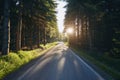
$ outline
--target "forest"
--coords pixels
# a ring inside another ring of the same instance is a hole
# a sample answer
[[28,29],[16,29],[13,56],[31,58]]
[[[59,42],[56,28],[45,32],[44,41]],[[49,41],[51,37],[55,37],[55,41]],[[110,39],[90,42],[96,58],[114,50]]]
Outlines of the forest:
[[[70,70],[77,70],[81,69],[80,71],[85,70],[82,72],[87,72],[87,70],[81,68],[81,66],[75,68],[78,62],[80,66],[83,61],[77,61],[77,60],[81,58],[81,60],[83,59],[82,56],[87,59],[92,62],[99,67],[104,70],[114,78],[117,80],[120,80],[120,25],[120,0],[58,0],[58,1],[62,1],[68,3],[63,7],[66,9],[64,23],[64,29],[63,33],[59,33],[56,13],[57,13],[56,9],[58,4],[56,4],[57,0],[0,0],[0,79],[3,79],[7,75],[13,71],[20,68],[22,66],[32,60],[36,58],[39,58],[39,56],[44,54],[48,49],[47,48],[43,49],[41,45],[41,43],[44,47],[47,43],[52,43],[55,45],[53,46],[55,50],[52,51],[47,54],[45,59],[50,58],[51,60],[48,59],[48,63],[45,61],[47,65],[49,62],[53,67],[49,66],[49,70],[54,70],[59,73],[59,70],[57,71],[58,67],[56,66],[61,67],[61,65],[57,65],[59,63],[64,63],[63,66],[67,66],[65,70],[69,69]],[[56,43],[55,41],[61,40],[64,38],[68,43],[67,47],[63,42],[58,42]],[[70,62],[70,64],[65,64],[66,61]],[[52,65],[55,61],[56,63],[57,64],[53,65]],[[68,32],[71,28],[72,32]],[[49,64],[46,69],[44,70],[48,70],[48,69]],[[81,57],[80,58],[75,56],[77,55]],[[62,67],[61,70],[64,68],[66,67]],[[75,48],[77,52],[79,53],[75,52]],[[76,61],[76,64],[74,62],[72,61]],[[59,61],[63,61],[64,62],[59,62]],[[58,45],[58,47],[54,46]],[[57,56],[61,56],[60,58]],[[45,75],[46,78],[46,74],[42,74]],[[41,64],[40,61],[39,64]],[[65,74],[64,71],[63,74]],[[57,52],[54,51],[56,50]],[[71,51],[73,50],[74,52]],[[87,58],[86,56],[87,53]],[[73,66],[72,68],[70,67]],[[65,71],[68,72],[70,71]],[[86,75],[85,78],[86,80]],[[113,80],[115,79],[110,79]]]
[[65,21],[64,23],[65,27],[64,32],[67,32],[67,29],[72,28],[74,33],[73,34],[69,34],[70,44],[70,46],[75,46],[81,48],[79,49],[91,50],[95,50],[103,52],[108,52],[110,56],[114,57],[115,58],[119,58],[120,56],[120,0],[65,0],[69,3],[65,6],[67,9],[65,17]]
[[57,25],[56,14],[55,16],[56,12],[55,9],[57,5],[54,0],[0,0],[0,49],[1,55],[7,55],[10,51],[14,51],[16,52],[20,50],[30,50],[41,47],[38,45],[40,44],[44,44],[44,45],[49,42],[52,42],[56,40],[58,35],[58,30]]

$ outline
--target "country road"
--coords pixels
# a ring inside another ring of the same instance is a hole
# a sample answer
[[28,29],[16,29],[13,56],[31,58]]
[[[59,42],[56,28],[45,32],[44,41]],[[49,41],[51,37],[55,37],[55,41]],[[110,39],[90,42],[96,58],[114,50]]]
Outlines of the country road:
[[[104,78],[103,78],[93,69],[79,57],[71,50],[66,46],[62,43],[60,43],[52,49],[43,56],[38,59],[35,63],[35,64],[30,67],[26,70],[25,69],[24,73],[18,76],[14,80],[104,80]],[[13,80],[13,79],[8,78],[10,79],[8,80]]]

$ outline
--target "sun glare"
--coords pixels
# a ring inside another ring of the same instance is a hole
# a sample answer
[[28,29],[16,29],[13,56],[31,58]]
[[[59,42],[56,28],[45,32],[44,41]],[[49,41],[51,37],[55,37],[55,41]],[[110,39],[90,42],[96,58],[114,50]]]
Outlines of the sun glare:
[[68,28],[67,31],[68,34],[72,34],[73,33],[73,29],[72,28]]

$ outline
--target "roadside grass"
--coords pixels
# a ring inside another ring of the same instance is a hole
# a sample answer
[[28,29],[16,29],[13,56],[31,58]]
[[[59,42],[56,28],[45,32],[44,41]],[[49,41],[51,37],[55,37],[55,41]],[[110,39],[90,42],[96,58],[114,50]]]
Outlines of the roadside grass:
[[64,42],[65,45],[68,46],[69,46],[69,43],[68,42]]
[[94,52],[84,51],[77,48],[72,48],[73,50],[74,51],[81,57],[85,59],[90,61],[92,63],[97,66],[109,75],[111,76],[110,80],[120,80],[120,59],[116,59],[109,56],[108,53],[103,54],[103,53]]
[[[21,51],[23,50],[16,52],[18,53],[11,52],[7,55],[3,56],[0,56],[0,80],[2,80],[4,77],[12,72],[13,72],[18,69],[23,65],[38,57],[39,56],[40,56],[50,49],[51,48],[56,45],[56,42],[52,42],[54,43],[49,43],[46,45],[44,50],[40,49],[38,49],[27,51]],[[43,45],[42,47],[44,47]]]

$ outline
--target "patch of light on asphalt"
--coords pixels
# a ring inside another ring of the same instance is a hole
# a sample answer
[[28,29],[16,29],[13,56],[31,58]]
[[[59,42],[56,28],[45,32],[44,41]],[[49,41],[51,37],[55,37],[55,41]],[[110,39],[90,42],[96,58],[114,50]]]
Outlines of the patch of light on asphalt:
[[63,58],[65,57],[61,58],[58,64],[58,69],[59,75],[63,70],[64,65],[65,61],[65,58]]

